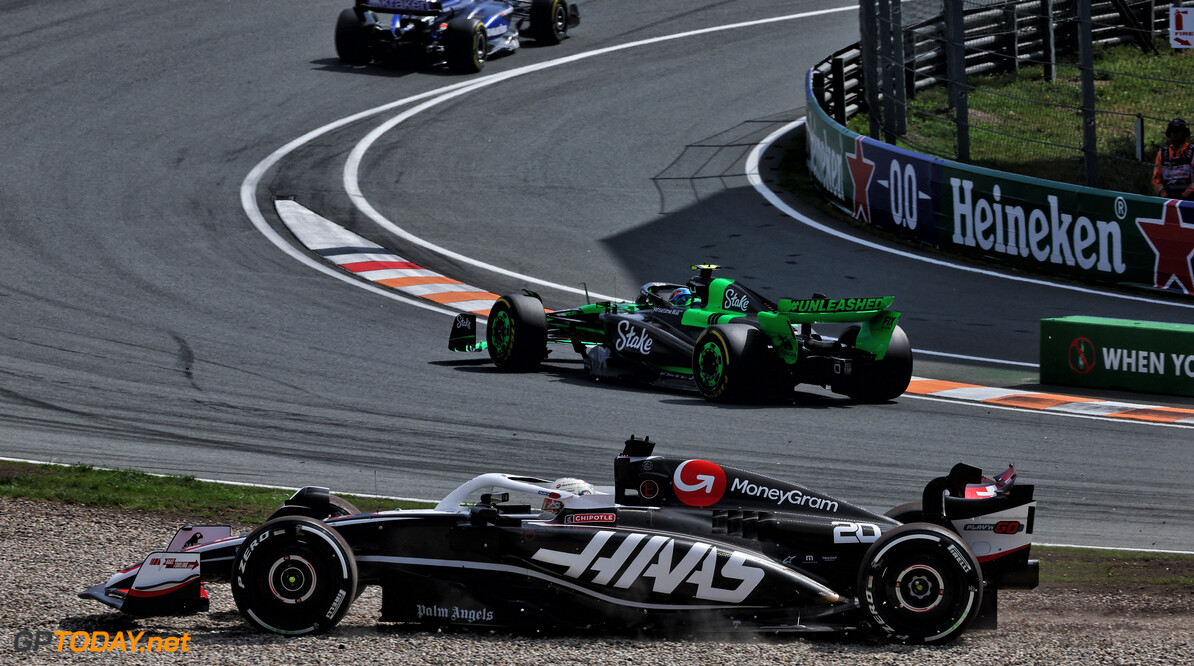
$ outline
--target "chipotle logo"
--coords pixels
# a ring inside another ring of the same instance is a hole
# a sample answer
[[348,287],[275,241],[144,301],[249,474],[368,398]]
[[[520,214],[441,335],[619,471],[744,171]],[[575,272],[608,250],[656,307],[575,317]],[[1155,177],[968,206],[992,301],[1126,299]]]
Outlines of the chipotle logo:
[[566,517],[566,522],[575,524],[599,522],[602,523],[611,523],[616,522],[616,514],[612,513],[586,513],[584,514],[573,514]]

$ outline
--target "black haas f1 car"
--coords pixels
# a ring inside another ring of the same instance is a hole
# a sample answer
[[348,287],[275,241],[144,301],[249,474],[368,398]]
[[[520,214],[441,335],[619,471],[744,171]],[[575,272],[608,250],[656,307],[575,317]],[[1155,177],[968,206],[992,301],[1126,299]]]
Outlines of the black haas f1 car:
[[179,614],[207,610],[206,583],[228,581],[241,616],[256,629],[284,634],[318,633],[334,627],[366,585],[382,587],[381,621],[492,628],[684,632],[839,632],[867,629],[901,642],[934,643],[953,640],[979,617],[994,625],[998,589],[1036,587],[1039,563],[1029,559],[1035,512],[1032,486],[1016,485],[1012,469],[992,480],[964,463],[926,485],[921,500],[880,515],[798,484],[707,461],[653,455],[653,443],[632,437],[614,463],[614,487],[596,488],[578,479],[547,480],[499,473],[480,475],[451,492],[435,508],[361,514],[323,488],[304,488],[248,535],[230,538],[228,527],[186,527],[174,538],[173,547],[202,530],[201,545],[158,552],[80,594],[132,615]]
[[[700,272],[685,284],[654,282],[643,285],[635,302],[597,302],[576,308],[547,312],[534,292],[501,296],[489,312],[485,342],[477,344],[475,314],[458,315],[453,324],[448,347],[454,351],[487,351],[499,370],[534,372],[549,353],[549,345],[568,345],[582,356],[587,374],[598,379],[627,379],[662,386],[696,387],[706,399],[724,402],[756,401],[788,396],[797,384],[816,384],[861,402],[886,402],[904,393],[912,375],[912,349],[898,322],[902,314],[889,310],[893,297],[831,299],[816,293],[809,299],[783,299],[775,303],[737,280],[712,277],[717,266],[692,266]],[[815,323],[856,322],[833,341],[825,340],[811,327]]]
[[342,10],[335,27],[335,43],[338,56],[345,64],[360,65],[386,60],[415,64],[446,65],[455,72],[472,73],[481,71],[489,58],[499,53],[516,51],[520,46],[520,38],[529,34],[538,44],[555,45],[566,39],[568,29],[579,24],[579,12],[565,0],[356,0],[354,7]]

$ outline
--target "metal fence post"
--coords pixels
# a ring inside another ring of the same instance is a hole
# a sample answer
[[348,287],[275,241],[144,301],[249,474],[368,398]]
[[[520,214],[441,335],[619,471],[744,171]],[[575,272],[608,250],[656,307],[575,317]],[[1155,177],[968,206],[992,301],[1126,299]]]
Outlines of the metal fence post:
[[890,76],[893,89],[896,110],[893,120],[895,125],[894,131],[897,136],[904,136],[907,132],[907,95],[905,81],[905,63],[902,22],[901,1],[896,1],[891,4],[890,23],[892,62]]
[[1139,163],[1144,161],[1144,144],[1145,146],[1143,116],[1138,112],[1135,117],[1135,133],[1136,155],[1136,159]]
[[965,30],[962,0],[945,0],[947,73],[950,84],[950,101],[955,110],[955,119],[957,150],[957,160],[967,164],[970,160],[970,150],[968,112],[968,95],[966,81],[965,56]]
[[1051,83],[1056,81],[1056,40],[1054,26],[1054,0],[1044,0],[1041,32],[1043,43],[1044,59],[1044,79]]
[[917,61],[916,34],[913,30],[909,29],[904,31],[903,44],[904,48],[905,70],[905,91],[908,99],[914,99],[916,95],[917,75]]
[[874,0],[860,0],[860,21],[862,76],[865,104],[869,119],[869,135],[878,141],[881,132],[879,94],[879,80],[876,47],[876,13]]
[[1084,165],[1085,184],[1090,187],[1097,187],[1098,178],[1097,161],[1097,141],[1093,57],[1093,43],[1091,9],[1091,0],[1079,0],[1078,4],[1079,26],[1079,50],[1082,91],[1082,117]]
[[846,100],[846,82],[844,58],[836,57],[831,60],[831,76],[833,80],[833,84],[830,89],[831,100],[833,107],[833,117],[839,124],[843,125],[847,123]]
[[883,140],[888,143],[894,144],[896,127],[896,105],[895,92],[892,77],[894,65],[892,55],[892,45],[891,6],[893,2],[897,4],[902,0],[877,0],[878,31],[879,74],[883,98],[881,123],[883,131]]
[[1003,41],[1003,46],[1002,50],[1004,55],[1011,60],[1012,66],[1012,71],[1018,74],[1020,69],[1019,58],[1019,32],[1017,28],[1018,9],[1015,4],[1010,3],[1003,6],[1003,19],[1008,29],[1007,35]]

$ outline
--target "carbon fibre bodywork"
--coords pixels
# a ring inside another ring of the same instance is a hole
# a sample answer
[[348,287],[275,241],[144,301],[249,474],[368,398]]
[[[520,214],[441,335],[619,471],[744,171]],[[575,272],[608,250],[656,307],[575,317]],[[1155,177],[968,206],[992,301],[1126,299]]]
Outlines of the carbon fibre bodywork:
[[[643,285],[636,302],[601,302],[546,312],[534,293],[502,295],[490,310],[485,341],[478,344],[476,316],[466,313],[455,318],[448,343],[451,351],[487,351],[501,370],[532,371],[557,348],[567,345],[583,359],[586,373],[595,379],[636,381],[657,386],[695,388],[709,400],[733,402],[772,400],[785,397],[799,384],[819,385],[863,402],[883,402],[901,395],[912,376],[912,350],[899,323],[901,313],[890,310],[894,297],[830,298],[815,293],[812,298],[773,301],[739,280],[712,277],[716,266],[692,266],[700,272],[685,283],[653,282]],[[852,323],[836,340],[823,339],[813,324]],[[682,306],[668,298],[676,290],[692,291],[693,299]]]
[[356,0],[353,7],[342,11],[337,22],[335,37],[337,53],[344,63],[352,65],[386,62],[410,65],[446,66],[453,70],[464,73],[481,71],[488,59],[501,53],[512,53],[520,47],[522,39],[529,35],[539,44],[557,44],[566,38],[568,29],[579,25],[579,12],[565,0]]
[[[898,640],[928,643],[952,639],[982,614],[993,620],[998,588],[1036,586],[1037,564],[1029,559],[1035,508],[1031,486],[1015,485],[1011,471],[991,480],[965,464],[926,485],[918,514],[901,507],[907,524],[800,485],[713,462],[653,455],[653,443],[631,438],[614,463],[614,486],[576,496],[543,479],[495,473],[479,476],[450,493],[435,508],[333,516],[336,498],[319,488],[303,489],[262,526],[244,536],[228,537],[209,528],[185,528],[173,541],[175,548],[189,539],[200,544],[157,553],[80,594],[136,616],[205,611],[204,583],[229,582],[244,619],[257,628],[290,635],[331,629],[365,585],[382,587],[382,621],[530,629],[815,632],[873,628]],[[197,530],[212,531],[214,542],[192,536]],[[510,493],[530,498],[527,504],[510,504]]]

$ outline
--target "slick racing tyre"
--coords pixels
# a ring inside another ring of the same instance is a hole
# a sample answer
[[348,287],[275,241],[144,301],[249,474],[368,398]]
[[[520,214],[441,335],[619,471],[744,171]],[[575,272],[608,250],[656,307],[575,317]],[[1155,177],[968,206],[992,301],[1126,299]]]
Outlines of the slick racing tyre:
[[494,304],[489,314],[486,334],[488,351],[492,360],[499,369],[514,372],[527,372],[536,370],[545,356],[548,330],[546,315],[541,301],[534,297],[518,294],[501,296]]
[[569,6],[565,0],[532,0],[530,11],[530,31],[532,36],[538,43],[552,45],[560,44],[567,36]]
[[360,510],[348,501],[334,494],[329,494],[327,498],[327,505],[315,507],[301,504],[285,503],[277,508],[269,517],[271,520],[278,517],[299,515],[308,517],[318,520],[360,514]]
[[771,353],[767,346],[765,333],[754,327],[742,324],[719,324],[702,331],[695,344],[692,359],[693,376],[698,389],[707,400],[718,402],[747,402],[761,399],[776,388],[777,382],[771,378],[772,370],[769,365]]
[[444,54],[450,70],[460,73],[475,73],[483,70],[488,54],[488,38],[483,22],[477,19],[459,18],[450,21],[444,35]]
[[[911,347],[905,332],[897,325],[894,330],[884,358],[868,368],[866,373],[853,379],[851,385],[843,392],[854,401],[867,403],[880,403],[889,401],[901,396],[908,387],[912,374],[913,360]],[[844,331],[838,340],[841,345],[854,347],[859,330],[859,326],[851,326]]]
[[924,513],[922,502],[916,501],[903,504],[895,507],[885,513],[885,517],[891,518],[902,523],[922,522]]
[[887,532],[869,548],[860,570],[857,589],[861,606],[875,627],[891,640],[907,643],[945,643],[959,636],[978,614],[981,607],[983,587],[980,566],[969,546],[954,534],[940,527],[926,523],[911,523]]
[[302,516],[288,516],[267,521],[247,536],[236,554],[231,584],[234,599],[241,614],[250,625],[260,630],[287,635],[322,633],[337,624],[356,597],[358,577],[356,564],[349,546],[339,534],[318,520]]
[[368,29],[352,8],[346,8],[339,15],[335,30],[335,45],[337,53],[342,62],[349,65],[364,65],[369,63],[371,59]]

